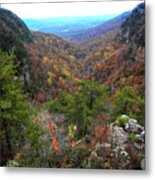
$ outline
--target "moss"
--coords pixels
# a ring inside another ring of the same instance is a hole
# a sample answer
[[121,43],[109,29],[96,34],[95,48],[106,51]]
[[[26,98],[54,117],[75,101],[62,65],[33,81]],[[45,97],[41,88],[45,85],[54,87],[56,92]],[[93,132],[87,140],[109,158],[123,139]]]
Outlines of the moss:
[[119,127],[120,126],[124,127],[127,122],[128,122],[130,118],[126,115],[122,115],[120,116],[116,119],[116,123]]

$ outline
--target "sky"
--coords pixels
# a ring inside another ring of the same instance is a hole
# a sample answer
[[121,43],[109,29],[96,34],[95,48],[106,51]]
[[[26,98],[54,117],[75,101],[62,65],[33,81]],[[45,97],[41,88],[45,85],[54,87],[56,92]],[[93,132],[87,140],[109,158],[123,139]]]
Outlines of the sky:
[[[53,17],[72,16],[92,16],[96,15],[115,14],[119,14],[123,12],[131,10],[138,4],[145,1],[133,1],[129,0],[131,1],[125,1],[97,2],[87,2],[61,3],[48,3],[28,4],[2,4],[1,7],[12,11],[21,18],[34,18],[32,19],[41,18]],[[7,1],[0,0],[1,4],[3,2],[25,2],[21,0],[17,0]]]

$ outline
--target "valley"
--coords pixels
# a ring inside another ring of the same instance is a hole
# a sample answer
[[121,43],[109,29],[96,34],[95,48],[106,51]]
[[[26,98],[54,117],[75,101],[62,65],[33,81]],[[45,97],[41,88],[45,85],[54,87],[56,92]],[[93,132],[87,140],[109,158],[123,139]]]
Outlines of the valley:
[[[24,19],[24,22],[11,11],[1,8],[0,11],[0,26],[2,30],[0,32],[1,41],[0,52],[0,63],[1,68],[0,81],[2,85],[1,92],[1,101],[0,106],[2,110],[2,119],[1,140],[2,153],[1,166],[68,168],[126,169],[144,169],[145,153],[145,6],[142,2],[131,11],[123,13],[119,15],[114,14],[105,16],[80,18],[76,17],[64,19],[66,18],[45,19],[42,21],[31,19]],[[52,22],[52,28],[48,25]],[[78,25],[76,26],[75,19]]]
[[30,29],[46,33],[54,34],[63,38],[67,40],[71,40],[76,38],[74,38],[75,35],[80,36],[80,34],[84,31],[89,30],[89,29],[97,26],[117,16],[116,14],[108,14],[110,15],[91,16],[87,16],[63,17],[55,17],[51,18],[35,19],[23,19],[23,20]]

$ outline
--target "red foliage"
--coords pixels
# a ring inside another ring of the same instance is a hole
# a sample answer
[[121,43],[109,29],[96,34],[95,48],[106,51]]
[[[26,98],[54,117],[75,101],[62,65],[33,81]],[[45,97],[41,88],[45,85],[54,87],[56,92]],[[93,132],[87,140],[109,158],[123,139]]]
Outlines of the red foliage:
[[48,124],[47,130],[50,132],[52,128],[52,125],[50,124]]
[[43,92],[39,92],[33,96],[34,99],[41,103],[45,102],[45,93]]

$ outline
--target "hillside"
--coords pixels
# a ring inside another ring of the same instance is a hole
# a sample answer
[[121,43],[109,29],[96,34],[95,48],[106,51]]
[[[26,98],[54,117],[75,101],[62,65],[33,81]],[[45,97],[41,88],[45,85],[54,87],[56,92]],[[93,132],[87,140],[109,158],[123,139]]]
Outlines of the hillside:
[[29,72],[29,65],[30,61],[29,61],[27,49],[25,47],[25,43],[29,43],[32,42],[33,38],[33,37],[30,31],[25,24],[20,18],[10,11],[2,8],[0,8],[0,28],[1,26],[0,35],[1,40],[0,48],[2,51],[11,52],[13,49],[15,57],[14,64],[17,65],[18,65],[16,74],[20,79],[24,79],[24,87],[26,88],[28,82]]
[[[63,39],[53,35],[38,32],[34,31],[30,31],[22,20],[10,11],[0,8],[0,21],[1,29],[0,33],[1,39],[1,45],[0,47],[2,51],[10,52],[13,50],[16,57],[14,63],[17,67],[17,77],[22,80],[24,80],[24,89],[29,92],[34,99],[38,99],[38,94],[42,96],[46,93],[42,99],[44,99],[44,101],[50,97],[51,97],[51,92],[50,87],[47,82],[48,76],[48,72],[53,65],[52,62],[54,63],[57,68],[57,76],[58,80],[55,83],[59,80],[59,75],[61,78],[61,70],[64,66],[70,73],[72,72],[75,76],[79,76],[79,70],[76,71],[72,68],[76,66],[80,66],[80,61],[86,57],[86,53],[80,49],[77,45],[70,43]],[[52,65],[46,64],[45,61],[49,61]]]
[[[56,56],[60,56],[69,61],[70,58],[80,60],[80,59],[84,59],[86,55],[84,52],[85,51],[80,50],[79,46],[75,44],[69,42],[57,36],[45,33],[44,33],[37,31],[32,31],[32,33],[34,37],[34,43],[39,45],[39,42],[41,47],[42,45],[44,50],[45,49],[50,49],[58,55]],[[45,52],[41,54],[45,54],[49,52]],[[45,46],[47,47],[44,48],[44,46]]]
[[[32,32],[34,39],[32,43],[28,44],[27,48],[29,53],[29,57],[31,60],[31,76],[30,82],[31,80],[31,86],[30,90],[33,98],[41,102],[45,102],[45,101],[50,99],[53,96],[55,96],[57,90],[62,90],[66,91],[71,90],[72,86],[74,86],[77,79],[81,76],[80,73],[81,63],[83,59],[86,55],[85,52],[81,51],[79,47],[77,45],[69,43],[61,38],[57,37],[53,35],[39,32]],[[69,80],[68,84],[65,83]]]
[[61,17],[57,18],[37,19],[24,19],[24,21],[28,26],[31,30],[32,29],[47,33],[54,34],[70,41],[70,42],[79,43],[96,37],[102,35],[102,34],[113,30],[119,28],[122,23],[123,23],[130,13],[131,12],[126,12],[118,16],[114,14],[110,15],[96,16],[76,17]]
[[129,42],[138,46],[145,46],[145,4],[141,4],[137,6],[138,7],[134,9],[132,13],[122,25],[121,27],[122,33],[121,35],[123,40],[127,42]]
[[[144,59],[144,49],[145,29],[144,8],[144,4],[141,4],[135,8],[124,22],[117,31],[115,30],[111,32],[101,36],[99,36],[99,40],[97,38],[90,42],[86,44],[82,44],[85,49],[89,49],[94,47],[95,50],[90,55],[86,57],[85,62],[84,69],[83,71],[89,73],[86,75],[92,78],[101,83],[108,85],[112,92],[119,90],[122,82],[126,85],[135,87],[141,96],[145,95],[144,94],[144,70],[145,66]],[[96,45],[99,41],[100,46],[100,47]]]
[[100,48],[102,47],[109,43],[113,43],[111,42],[117,40],[117,35],[119,34],[120,30],[121,29],[117,28],[116,29],[106,32],[98,36],[80,43],[79,46],[81,49],[82,50],[86,52],[87,52],[87,57],[86,57],[87,59],[89,55],[90,57],[90,55],[98,50],[102,49]]
[[1,14],[0,25],[2,26],[1,37],[3,43],[0,52],[0,83],[2,86],[0,90],[1,94],[0,109],[2,108],[0,136],[1,153],[4,157],[0,160],[1,166],[16,167],[73,168],[104,169],[114,169],[145,170],[145,74],[145,6],[143,2],[130,12],[121,15],[96,27],[86,30],[81,31],[73,37],[76,43],[72,43],[55,35],[36,31],[29,30],[21,19],[8,10],[0,9]]
[[[5,32],[6,34],[10,33],[10,37],[12,33],[12,37],[20,39],[20,40],[28,42],[32,40],[32,36],[29,30],[25,24],[20,18],[10,11],[6,9],[0,8],[0,20],[1,30],[0,32],[3,37],[4,40],[7,40],[6,43],[8,40],[9,39],[4,39],[5,38]],[[3,40],[2,42],[2,48],[4,48],[3,44],[4,42]],[[11,47],[11,44],[10,45]]]
[[[126,12],[118,16],[113,19],[106,22],[94,28],[90,29],[86,30],[88,31],[79,32],[81,33],[79,37],[82,40],[78,39],[77,40],[79,45],[82,50],[87,52],[87,55],[89,55],[94,52],[100,49],[101,49],[101,47],[106,45],[107,44],[117,40],[118,39],[117,36],[119,35],[121,26],[122,26],[123,22],[125,22],[125,21],[131,12]],[[75,41],[76,43],[76,40]],[[88,59],[88,56],[87,57]]]
[[96,37],[104,34],[105,33],[118,29],[121,25],[126,19],[129,16],[130,12],[126,12],[114,18],[99,25],[95,27],[87,29],[88,30],[83,30],[76,33],[72,33],[72,36],[70,36],[69,40],[74,42],[79,43],[90,40],[96,38]]
[[110,15],[87,16],[78,16],[72,17],[68,16],[64,17],[55,17],[39,19],[23,19],[23,20],[27,25],[29,28],[30,29],[35,30],[46,33],[54,34],[67,40],[69,40],[73,38],[71,37],[75,34],[93,27],[95,27],[102,23],[114,18],[117,15],[113,14],[109,14]]

